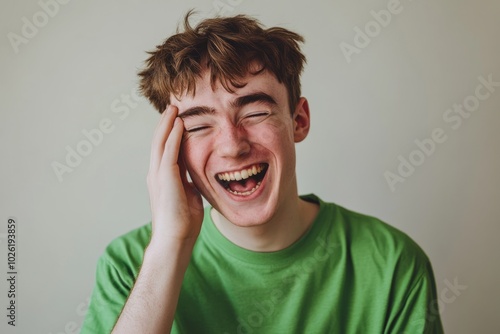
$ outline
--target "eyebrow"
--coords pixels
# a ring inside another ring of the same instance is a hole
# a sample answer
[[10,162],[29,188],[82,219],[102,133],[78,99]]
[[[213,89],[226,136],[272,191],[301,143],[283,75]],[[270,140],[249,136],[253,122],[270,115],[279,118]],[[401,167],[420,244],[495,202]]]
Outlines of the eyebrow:
[[207,106],[194,106],[196,107],[189,108],[182,113],[177,116],[184,120],[187,118],[204,115],[211,115],[215,114],[215,109],[211,108]]
[[277,104],[274,98],[267,94],[263,92],[258,92],[239,97],[232,102],[231,105],[234,108],[240,108],[249,104],[251,104],[257,102],[263,103],[272,106],[276,106]]
[[[274,98],[267,94],[263,92],[258,92],[250,94],[244,96],[240,96],[230,103],[232,108],[238,109],[250,104],[257,102],[263,103],[272,106],[278,105]],[[207,106],[196,106],[187,109],[177,116],[183,119],[204,115],[212,115],[216,113],[215,109]]]

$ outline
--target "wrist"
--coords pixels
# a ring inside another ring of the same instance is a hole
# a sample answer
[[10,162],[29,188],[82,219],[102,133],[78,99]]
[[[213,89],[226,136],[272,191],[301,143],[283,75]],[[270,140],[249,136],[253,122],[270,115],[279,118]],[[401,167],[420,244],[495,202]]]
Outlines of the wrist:
[[191,239],[159,238],[152,236],[150,242],[145,250],[144,258],[147,258],[153,260],[157,260],[163,262],[167,261],[170,262],[175,262],[188,263],[191,256],[194,246],[196,239]]

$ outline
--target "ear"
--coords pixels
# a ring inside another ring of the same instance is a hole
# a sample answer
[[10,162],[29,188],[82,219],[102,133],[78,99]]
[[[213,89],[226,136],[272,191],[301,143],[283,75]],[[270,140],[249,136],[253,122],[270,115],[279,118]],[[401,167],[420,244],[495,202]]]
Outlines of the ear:
[[298,102],[293,115],[294,136],[294,140],[296,143],[300,142],[306,138],[308,134],[310,127],[310,113],[307,99],[305,97],[301,97]]

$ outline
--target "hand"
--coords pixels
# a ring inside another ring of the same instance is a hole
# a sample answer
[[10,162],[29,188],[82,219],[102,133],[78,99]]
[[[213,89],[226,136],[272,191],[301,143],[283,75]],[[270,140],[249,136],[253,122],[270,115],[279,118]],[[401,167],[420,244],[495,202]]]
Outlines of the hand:
[[175,106],[168,106],[161,116],[153,138],[149,171],[147,177],[147,182],[150,198],[152,217],[152,234],[151,243],[157,242],[161,245],[168,241],[179,242],[191,241],[193,245],[199,234],[204,213],[201,196],[195,186],[187,180],[186,168],[180,156],[180,150],[184,128],[183,121],[177,116],[178,110]]

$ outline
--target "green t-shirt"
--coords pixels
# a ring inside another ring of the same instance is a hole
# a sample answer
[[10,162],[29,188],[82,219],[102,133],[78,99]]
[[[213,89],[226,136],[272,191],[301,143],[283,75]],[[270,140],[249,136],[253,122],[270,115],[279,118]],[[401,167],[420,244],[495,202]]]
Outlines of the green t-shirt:
[[[319,212],[309,231],[287,249],[274,252],[255,252],[244,249],[232,243],[219,232],[210,217],[210,207],[206,208],[203,224],[184,278],[173,326],[172,333],[216,333],[220,334],[295,333],[443,333],[438,310],[434,277],[430,262],[418,245],[405,234],[375,218],[350,211],[335,204],[324,202],[314,195],[308,195],[301,198],[321,204]],[[81,333],[109,333],[117,320],[140,269],[144,250],[149,242],[151,233],[151,224],[147,224],[112,241],[98,261],[95,287]]]

